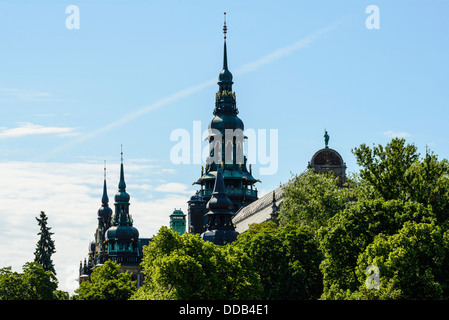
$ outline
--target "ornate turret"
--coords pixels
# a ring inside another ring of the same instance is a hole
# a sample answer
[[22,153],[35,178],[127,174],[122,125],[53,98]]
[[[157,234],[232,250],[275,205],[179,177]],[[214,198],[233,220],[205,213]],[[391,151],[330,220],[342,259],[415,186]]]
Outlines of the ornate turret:
[[194,195],[187,201],[188,205],[188,232],[192,234],[202,234],[205,230],[205,226],[207,222],[205,214],[206,214],[206,202],[199,194],[198,190],[195,195]]
[[170,228],[182,235],[186,230],[186,216],[182,211],[181,209],[174,209],[173,213],[170,216]]
[[110,227],[112,214],[112,210],[109,206],[109,200],[107,192],[106,173],[106,164],[105,162],[104,173],[104,178],[103,191],[102,198],[101,200],[102,204],[98,211],[98,218],[99,222],[98,226],[105,230],[106,230]]
[[218,245],[224,245],[233,241],[236,240],[238,234],[232,222],[232,218],[234,215],[232,202],[227,195],[225,189],[225,184],[223,178],[221,166],[219,166],[217,172],[213,193],[206,207],[208,208],[207,217],[208,221],[206,227],[206,231],[200,235],[206,241],[210,241]]
[[120,263],[138,263],[137,254],[139,235],[138,231],[133,225],[133,221],[129,213],[130,197],[126,190],[126,185],[124,177],[123,152],[121,154],[120,179],[118,186],[118,191],[115,196],[115,212],[112,223],[113,225],[106,231],[106,240],[108,244],[108,253],[109,259],[114,260]]
[[107,231],[111,225],[112,210],[109,206],[109,199],[107,194],[106,173],[106,163],[105,161],[104,172],[104,179],[102,199],[101,200],[102,204],[97,213],[98,215],[98,226],[95,235],[95,241],[91,242],[90,250],[92,253],[92,258],[96,264],[100,264],[104,263],[107,249],[105,236]]
[[214,117],[209,125],[209,136],[205,139],[209,141],[209,156],[206,161],[207,163],[205,172],[202,172],[201,177],[194,184],[201,184],[200,196],[206,201],[210,200],[217,173],[217,165],[223,165],[223,176],[226,193],[233,203],[233,211],[235,213],[240,208],[256,200],[257,198],[257,189],[253,191],[253,186],[257,181],[247,169],[247,159],[243,152],[243,145],[245,137],[243,133],[244,125],[242,121],[237,115],[239,112],[236,105],[236,93],[232,91],[233,77],[228,68],[227,47],[226,40],[227,28],[225,19],[223,30],[224,39],[223,68],[218,77],[218,91],[215,96],[215,107],[213,111]]
[[101,199],[102,205],[98,212],[98,226],[95,235],[95,240],[89,244],[88,256],[88,260],[84,259],[84,264],[80,261],[80,269],[79,282],[88,281],[93,270],[98,266],[104,264],[106,260],[111,260],[120,264],[122,272],[130,272],[132,279],[136,281],[137,288],[143,284],[143,274],[141,273],[140,264],[142,256],[142,247],[148,244],[151,239],[145,238],[139,238],[139,232],[133,225],[133,220],[129,213],[130,197],[126,190],[126,185],[124,175],[123,152],[121,152],[120,178],[118,186],[118,191],[115,196],[115,213],[112,217],[112,211],[109,207],[109,199],[107,194],[106,177],[106,166],[105,166],[103,190],[103,194]]

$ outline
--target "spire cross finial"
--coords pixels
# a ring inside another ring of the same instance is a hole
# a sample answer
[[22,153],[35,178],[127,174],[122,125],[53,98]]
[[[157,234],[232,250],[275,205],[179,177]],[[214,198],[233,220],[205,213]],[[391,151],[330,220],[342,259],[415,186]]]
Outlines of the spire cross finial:
[[106,160],[104,160],[104,180],[106,180]]
[[121,143],[121,161],[123,164],[123,146]]
[[226,40],[227,29],[226,22],[226,12],[224,12],[224,24],[223,28],[224,38]]

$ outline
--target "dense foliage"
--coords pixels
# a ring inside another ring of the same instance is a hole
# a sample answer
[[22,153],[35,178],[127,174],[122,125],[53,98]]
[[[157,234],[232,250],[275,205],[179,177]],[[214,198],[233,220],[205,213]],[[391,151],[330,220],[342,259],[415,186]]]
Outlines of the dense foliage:
[[[321,265],[323,276],[324,293],[322,298],[334,299],[344,297],[349,292],[357,291],[364,283],[357,277],[356,270],[358,266],[358,258],[379,234],[387,236],[395,234],[401,230],[405,222],[430,223],[434,220],[432,211],[421,204],[413,202],[404,203],[398,200],[390,200],[376,199],[374,200],[362,200],[350,205],[330,219],[329,226],[318,231],[318,236],[320,243],[320,247],[325,257]],[[380,270],[381,277],[386,275]],[[369,264],[359,267],[366,268]]]
[[436,217],[440,223],[445,222],[449,217],[449,163],[447,159],[439,161],[437,156],[427,149],[424,158],[420,159],[415,145],[405,144],[405,140],[396,138],[387,144],[385,148],[381,145],[370,148],[364,144],[353,150],[358,163],[362,168],[360,171],[360,177],[361,181],[367,184],[371,193],[370,198],[378,197],[388,200],[395,199],[405,201],[415,201],[424,205],[430,205]]
[[344,209],[350,193],[348,188],[340,188],[338,185],[338,178],[331,174],[315,174],[311,169],[302,174],[294,176],[284,187],[284,200],[282,204],[282,209],[279,218],[280,225],[284,226],[288,224],[307,226],[314,230],[326,225],[329,219],[338,212]]
[[322,290],[322,276],[319,270],[319,265],[322,259],[321,253],[318,248],[318,244],[309,228],[302,226],[289,225],[285,227],[277,227],[274,221],[251,225],[248,231],[238,236],[238,240],[231,245],[241,248],[250,258],[255,269],[259,275],[263,289],[262,298],[267,299],[316,299],[320,297]]
[[133,299],[251,299],[260,298],[261,288],[259,275],[255,271],[248,256],[239,248],[232,246],[217,246],[210,242],[205,242],[198,235],[186,234],[180,235],[176,232],[163,226],[159,232],[152,240],[148,246],[144,247],[144,254],[142,265],[145,278],[145,285],[139,289]]
[[372,264],[378,266],[381,277],[379,290],[366,291],[363,287],[359,289],[362,298],[403,299],[447,299],[449,295],[449,238],[447,230],[445,231],[439,226],[434,223],[419,223],[412,221],[407,221],[399,231],[392,235],[379,234],[365,249],[363,253],[359,255],[356,272],[361,283],[366,277],[363,267]]
[[49,271],[45,271],[41,265],[35,262],[27,262],[22,269],[22,273],[17,272],[13,272],[11,267],[0,268],[0,300],[51,300],[55,299],[68,298],[65,294],[57,290],[58,281],[53,273]]
[[83,281],[75,292],[77,294],[72,298],[78,300],[128,300],[136,290],[136,282],[132,280],[130,272],[121,272],[121,266],[117,263],[109,260],[103,265],[95,268],[92,273],[89,281]]

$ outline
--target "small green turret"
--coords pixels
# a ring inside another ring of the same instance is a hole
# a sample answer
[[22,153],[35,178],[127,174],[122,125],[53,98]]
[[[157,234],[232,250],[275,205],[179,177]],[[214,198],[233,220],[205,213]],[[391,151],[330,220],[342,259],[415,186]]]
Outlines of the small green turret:
[[181,209],[174,209],[173,213],[170,216],[170,228],[182,235],[186,230],[186,216],[182,211]]

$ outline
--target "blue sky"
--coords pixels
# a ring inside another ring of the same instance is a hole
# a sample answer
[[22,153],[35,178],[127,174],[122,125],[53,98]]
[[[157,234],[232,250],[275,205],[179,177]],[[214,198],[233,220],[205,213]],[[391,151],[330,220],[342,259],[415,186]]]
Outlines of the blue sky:
[[[341,153],[350,171],[358,171],[351,149],[361,144],[386,143],[394,136],[404,137],[424,152],[427,144],[440,158],[449,158],[448,137],[449,67],[449,3],[444,0],[418,1],[367,1],[363,0],[317,1],[139,1],[0,1],[0,152],[0,177],[3,183],[3,194],[0,198],[0,266],[11,265],[18,270],[27,261],[32,260],[38,229],[34,218],[44,209],[53,228],[57,252],[54,257],[61,289],[73,291],[73,280],[80,260],[84,258],[96,227],[96,212],[100,204],[103,174],[103,160],[107,161],[108,185],[111,207],[117,186],[121,143],[124,151],[125,173],[135,225],[143,238],[155,234],[160,226],[168,224],[168,217],[175,207],[186,211],[186,202],[195,189],[191,184],[199,178],[201,164],[172,164],[169,152],[177,142],[170,141],[170,134],[177,129],[184,129],[193,134],[193,121],[201,121],[201,131],[205,130],[213,115],[217,76],[222,66],[223,42],[223,11],[227,12],[228,39],[228,64],[233,76],[238,108],[246,129],[275,129],[278,133],[278,165],[275,175],[260,175],[261,163],[253,164],[253,174],[262,181],[257,188],[263,194],[287,181],[293,173],[303,172],[314,152],[324,146],[323,135],[325,127],[330,135],[330,146]],[[66,7],[74,4],[80,9],[80,29],[66,29]],[[378,5],[380,16],[380,29],[366,29],[367,6]]]

